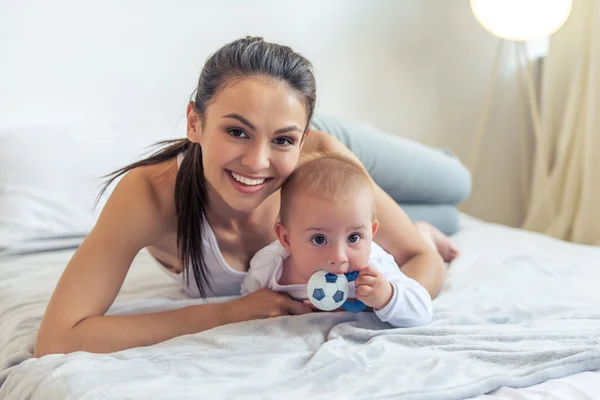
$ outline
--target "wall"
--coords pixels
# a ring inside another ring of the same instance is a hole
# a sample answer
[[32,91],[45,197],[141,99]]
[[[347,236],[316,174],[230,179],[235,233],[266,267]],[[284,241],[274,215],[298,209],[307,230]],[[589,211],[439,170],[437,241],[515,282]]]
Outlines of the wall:
[[[467,0],[397,0],[218,1],[151,1],[3,0],[0,6],[0,124],[8,125],[96,119],[115,120],[157,117],[164,119],[174,129],[165,135],[182,136],[180,122],[204,60],[223,43],[245,35],[261,35],[269,40],[287,44],[313,61],[318,73],[319,111],[365,121],[392,133],[415,139],[427,144],[451,148],[467,163],[470,159],[498,41],[482,29],[472,17]],[[516,61],[510,57],[503,57],[500,78],[475,181],[475,194],[465,210],[479,217],[514,225],[519,223],[523,213],[522,199],[525,175],[522,171],[517,113],[519,109],[519,88],[514,78]]]

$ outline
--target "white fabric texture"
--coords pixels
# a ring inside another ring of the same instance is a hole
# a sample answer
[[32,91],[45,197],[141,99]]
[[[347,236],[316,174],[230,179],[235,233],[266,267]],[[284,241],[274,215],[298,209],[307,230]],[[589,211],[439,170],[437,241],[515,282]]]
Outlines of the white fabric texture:
[[103,176],[136,160],[149,150],[148,146],[159,140],[170,138],[169,133],[173,134],[175,129],[148,117],[144,122],[136,121],[115,123],[92,121],[21,126],[0,125],[0,247],[28,238],[61,234],[85,234],[92,228],[110,191],[100,199],[98,207],[94,210],[94,202],[102,186]]
[[[373,241],[368,265],[378,269],[393,286],[393,296],[389,303],[380,310],[375,310],[375,313],[380,320],[386,322],[395,327],[408,327],[424,325],[430,322],[432,317],[432,311],[431,299],[426,289],[414,280],[409,278],[401,272],[393,257]],[[293,298],[300,300],[307,299],[307,284],[283,285],[279,283],[283,269],[283,260],[290,256],[279,241],[275,241],[258,251],[250,262],[250,268],[247,275],[242,283],[241,294],[247,294],[265,288],[290,294]],[[348,299],[356,298],[356,286],[351,281]]]
[[536,139],[533,179],[527,215],[523,227],[563,239],[585,244],[600,244],[600,137],[600,2],[596,0],[573,1],[573,9],[568,21],[552,38],[549,54],[544,62],[540,103],[541,121],[537,122],[534,114],[534,127],[539,132]]
[[[599,358],[600,316],[599,268],[600,249],[567,243],[529,232],[470,221],[454,238],[463,253],[450,267],[447,284],[440,296],[434,300],[434,319],[429,326],[394,330],[369,313],[317,313],[305,316],[283,317],[230,325],[170,340],[160,344],[103,355],[80,352],[67,355],[51,355],[37,359],[31,359],[36,332],[52,290],[73,251],[67,251],[0,259],[0,400],[38,399],[153,398],[185,400],[199,398],[335,398],[454,399],[478,396],[477,400],[565,400],[588,400],[600,393],[600,372],[589,372],[569,376],[594,367],[593,362]],[[145,252],[139,253],[109,314],[143,313],[171,309],[202,302],[187,295],[155,267],[155,261]],[[503,386],[522,387],[544,381],[548,382],[525,389],[498,389]]]

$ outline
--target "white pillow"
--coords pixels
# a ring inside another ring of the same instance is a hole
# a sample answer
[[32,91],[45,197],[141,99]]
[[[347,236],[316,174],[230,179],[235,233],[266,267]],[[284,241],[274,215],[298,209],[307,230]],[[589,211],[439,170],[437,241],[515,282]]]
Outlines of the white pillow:
[[103,181],[102,176],[140,158],[149,150],[148,146],[160,140],[183,136],[186,131],[163,123],[142,122],[112,123],[91,122],[72,124],[58,124],[31,126],[0,127],[0,247],[6,246],[15,241],[42,236],[84,234],[91,229],[110,191],[105,194],[94,211],[93,204]]

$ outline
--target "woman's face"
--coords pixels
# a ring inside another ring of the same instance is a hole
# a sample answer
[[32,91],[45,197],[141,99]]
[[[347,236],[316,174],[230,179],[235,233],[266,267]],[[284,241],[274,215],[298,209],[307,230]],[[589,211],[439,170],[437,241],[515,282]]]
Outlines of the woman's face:
[[[214,190],[230,208],[243,212],[249,212],[257,208],[265,199],[278,190],[296,167],[299,156],[303,133],[308,118],[305,106],[299,97],[285,84],[260,78],[246,78],[224,87],[207,106],[204,127],[194,112],[188,108],[188,136],[191,141],[200,143],[202,147],[204,174],[209,185],[209,190]],[[195,123],[189,119],[196,119]]]

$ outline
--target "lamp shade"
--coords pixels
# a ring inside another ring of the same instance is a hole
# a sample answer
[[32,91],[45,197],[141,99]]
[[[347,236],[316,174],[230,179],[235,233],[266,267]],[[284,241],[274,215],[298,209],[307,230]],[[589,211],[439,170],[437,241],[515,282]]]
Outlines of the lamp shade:
[[532,40],[551,35],[559,29],[566,21],[570,13],[572,5],[572,0],[470,0],[471,8],[476,19],[484,28],[496,36],[510,40],[521,41]]

